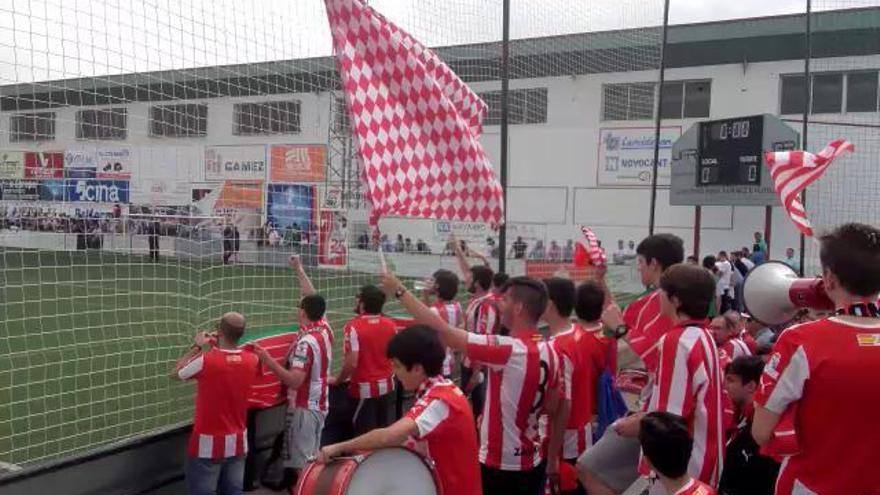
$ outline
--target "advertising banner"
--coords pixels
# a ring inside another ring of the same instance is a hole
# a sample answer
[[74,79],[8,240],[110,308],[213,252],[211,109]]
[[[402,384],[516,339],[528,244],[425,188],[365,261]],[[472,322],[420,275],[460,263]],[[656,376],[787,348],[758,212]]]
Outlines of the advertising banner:
[[95,180],[91,179],[66,180],[66,188],[65,201],[72,202],[111,203],[120,203],[125,204],[129,203],[129,182],[125,181]]
[[34,201],[39,200],[39,182],[26,180],[4,180],[0,182],[0,199],[8,201]]
[[[258,181],[227,181],[203,195],[199,193],[200,198],[194,204],[197,211],[202,215],[223,217],[224,221],[229,220],[236,224],[243,239],[253,239],[257,230],[260,226],[264,204],[263,183]],[[192,198],[197,197],[196,190],[191,190]],[[197,191],[207,191],[205,188]]]
[[325,180],[326,155],[326,146],[322,145],[271,145],[271,154],[270,182],[287,182],[291,183],[302,182],[321,182]]
[[347,237],[348,225],[346,213],[343,211],[326,210],[321,212],[318,251],[318,266],[328,268],[343,268],[347,266],[348,262],[348,256]]
[[[652,181],[655,131],[654,127],[641,127],[637,128],[604,128],[599,130],[599,139],[597,171],[597,183],[601,186],[641,186],[650,187]],[[661,127],[658,172],[658,185],[665,186],[670,185],[672,144],[681,136],[681,127],[677,126]]]
[[264,181],[266,177],[266,145],[253,145],[249,146],[219,146],[205,147],[205,181],[226,180],[253,180]]
[[86,149],[70,149],[65,151],[64,158],[64,174],[66,178],[74,178],[78,179],[91,178],[95,178],[97,166],[96,150],[94,148]]
[[64,153],[60,152],[25,152],[25,178],[42,179],[54,179],[52,178],[63,179],[64,171],[63,165],[64,161]]
[[442,220],[434,220],[434,241],[445,242],[453,235],[460,240],[464,240],[471,244],[484,245],[488,237],[495,237],[496,235],[487,223],[454,221]]
[[96,152],[97,178],[102,179],[118,179],[127,180],[131,178],[133,161],[132,152],[129,148],[98,148]]
[[288,228],[297,229],[302,232],[312,232],[315,215],[315,186],[309,185],[277,184],[269,184],[268,189],[268,205],[267,210],[269,223],[275,226],[283,237],[287,232]]
[[24,153],[16,151],[0,151],[0,179],[20,179],[24,178]]
[[39,187],[39,197],[40,201],[64,202],[65,197],[65,184],[63,180],[44,180]]

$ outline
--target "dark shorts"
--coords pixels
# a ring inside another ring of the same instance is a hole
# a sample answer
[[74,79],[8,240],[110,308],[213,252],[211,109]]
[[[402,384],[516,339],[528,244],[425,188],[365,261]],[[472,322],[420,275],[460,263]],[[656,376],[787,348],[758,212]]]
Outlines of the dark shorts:
[[487,495],[493,494],[504,495],[544,495],[545,489],[546,463],[542,463],[538,466],[528,471],[507,471],[488,467],[481,464],[481,477],[483,493]]
[[355,409],[352,421],[354,436],[358,436],[377,428],[382,428],[388,426],[394,422],[395,392],[392,392],[379,397],[362,399],[353,399],[356,403]]

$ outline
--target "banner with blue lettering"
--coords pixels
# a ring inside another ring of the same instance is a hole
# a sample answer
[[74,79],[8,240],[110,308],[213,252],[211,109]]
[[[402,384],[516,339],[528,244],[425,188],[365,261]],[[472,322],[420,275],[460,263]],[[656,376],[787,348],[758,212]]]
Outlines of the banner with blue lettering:
[[111,203],[129,203],[129,182],[125,181],[101,180],[83,179],[81,180],[70,180],[66,181],[66,190],[65,201],[72,202]]

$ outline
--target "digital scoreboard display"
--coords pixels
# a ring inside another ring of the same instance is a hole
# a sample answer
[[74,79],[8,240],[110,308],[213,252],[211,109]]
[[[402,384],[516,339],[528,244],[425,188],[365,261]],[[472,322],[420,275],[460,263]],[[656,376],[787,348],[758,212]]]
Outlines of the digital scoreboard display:
[[763,160],[763,116],[754,116],[706,122],[700,123],[697,162],[696,186],[760,185]]

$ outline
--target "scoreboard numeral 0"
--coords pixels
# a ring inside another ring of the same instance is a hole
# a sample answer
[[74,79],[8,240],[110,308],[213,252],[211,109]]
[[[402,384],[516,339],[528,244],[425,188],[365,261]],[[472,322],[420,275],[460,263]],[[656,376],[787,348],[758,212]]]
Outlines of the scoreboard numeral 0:
[[750,125],[748,120],[743,120],[745,121],[734,122],[731,127],[732,127],[732,136],[734,139],[745,138],[749,137],[749,127]]

